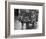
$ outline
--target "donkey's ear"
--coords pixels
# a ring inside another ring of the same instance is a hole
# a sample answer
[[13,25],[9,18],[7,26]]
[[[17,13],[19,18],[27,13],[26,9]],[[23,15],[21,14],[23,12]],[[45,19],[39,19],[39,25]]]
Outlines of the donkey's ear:
[[36,10],[36,13],[39,13],[39,10]]

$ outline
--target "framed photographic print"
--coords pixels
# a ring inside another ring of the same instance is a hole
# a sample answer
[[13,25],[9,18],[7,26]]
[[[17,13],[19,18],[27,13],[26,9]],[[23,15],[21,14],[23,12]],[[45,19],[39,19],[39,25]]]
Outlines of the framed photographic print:
[[29,37],[40,36],[44,36],[45,34],[45,12],[44,3],[40,3],[32,2],[7,2],[6,0],[5,5],[5,35],[6,39],[8,37]]

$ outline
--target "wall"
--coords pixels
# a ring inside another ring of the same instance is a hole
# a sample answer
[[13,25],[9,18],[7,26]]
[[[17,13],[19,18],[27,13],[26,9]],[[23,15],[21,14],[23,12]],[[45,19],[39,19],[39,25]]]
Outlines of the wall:
[[0,39],[5,39],[5,36],[4,38],[5,34],[5,0],[0,0]]
[[[5,39],[5,2],[4,4],[5,0],[0,0],[0,39]],[[46,2],[44,1],[46,1],[46,0],[45,0],[7,0],[11,2],[18,1],[22,1],[33,2],[44,2],[46,3]],[[43,36],[39,36],[41,37],[30,37],[20,38],[16,38],[17,39],[46,39],[46,36]],[[45,24],[46,23],[46,14],[45,10]],[[11,39],[15,39],[15,38],[11,38]],[[46,28],[46,25],[46,24],[45,25],[45,28]],[[46,5],[45,3],[45,6],[46,6]],[[45,9],[46,10],[46,7],[45,8]],[[45,30],[45,31],[46,32],[46,30],[46,29]],[[46,34],[45,33],[45,34],[46,35]]]

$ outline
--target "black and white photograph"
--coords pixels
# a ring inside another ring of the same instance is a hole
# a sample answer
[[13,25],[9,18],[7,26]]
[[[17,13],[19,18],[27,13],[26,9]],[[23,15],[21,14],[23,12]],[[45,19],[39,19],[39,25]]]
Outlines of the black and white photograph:
[[41,36],[45,36],[45,5],[44,7],[45,4],[44,3],[36,2],[23,2],[25,1],[21,2],[17,1],[19,2],[6,2],[5,5],[5,37],[8,38],[6,37],[10,38],[8,37],[13,38],[11,37],[15,38],[19,38],[22,37],[20,38],[25,37],[30,37]]
[[[10,25],[11,29],[10,27],[11,33],[12,34],[18,35],[23,34],[29,34],[42,33],[42,25],[43,21],[42,23],[43,17],[43,10],[42,6],[35,6],[29,5],[31,6],[27,5],[11,5],[10,8],[10,22],[11,24]],[[19,32],[19,33],[18,34],[18,32]]]
[[9,39],[12,38],[18,38],[16,39],[20,38],[31,37],[43,36],[41,37],[45,36],[45,3],[39,2],[26,2],[22,1],[18,2],[20,1],[16,2],[18,1],[15,2],[5,1],[5,37],[6,39],[9,38]]
[[38,22],[39,10],[37,9],[14,9],[14,30],[25,30],[29,29],[27,30],[31,29],[29,30],[33,29],[37,29],[38,27]]
[[9,2],[8,5],[8,9],[7,13],[8,11],[7,15],[8,13],[7,18],[8,22],[7,20],[8,25],[7,23],[8,31],[7,29],[8,32],[8,36],[10,33],[10,36],[19,37],[26,37],[39,36],[43,36],[44,34],[44,7],[43,3],[34,3],[22,2],[13,3],[15,2]]

